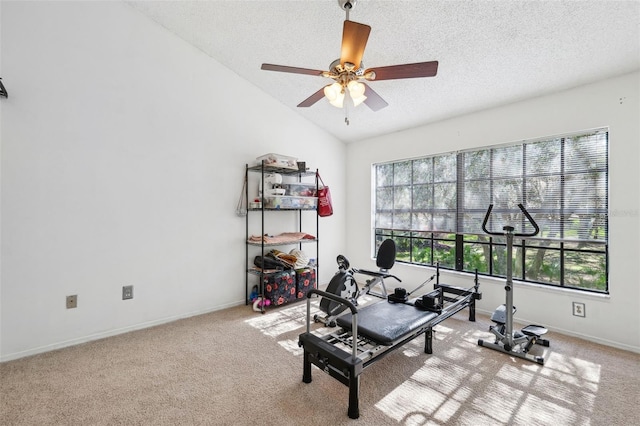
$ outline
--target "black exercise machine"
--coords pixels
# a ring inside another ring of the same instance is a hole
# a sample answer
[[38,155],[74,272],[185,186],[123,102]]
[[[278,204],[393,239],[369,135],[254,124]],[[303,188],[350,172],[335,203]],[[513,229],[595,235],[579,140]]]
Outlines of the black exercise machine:
[[478,340],[478,345],[499,351],[543,365],[545,359],[540,356],[535,356],[528,353],[532,346],[536,344],[548,347],[549,341],[540,337],[549,331],[544,327],[539,325],[529,325],[518,331],[513,331],[513,314],[517,311],[513,303],[512,258],[513,236],[526,237],[531,237],[538,234],[540,228],[521,203],[517,205],[535,230],[529,233],[514,233],[514,227],[507,225],[503,227],[503,233],[486,230],[486,226],[493,208],[492,203],[487,210],[482,226],[482,228],[488,235],[506,236],[506,260],[507,266],[505,290],[506,294],[506,303],[499,306],[494,312],[491,318],[495,325],[490,327],[490,331],[495,335],[495,342],[487,342],[482,339]]
[[[396,257],[396,249],[395,240],[387,239],[381,243],[376,256],[376,265],[380,269],[373,271],[351,267],[347,258],[341,254],[337,256],[338,272],[336,272],[327,286],[326,291],[350,301],[357,306],[357,299],[363,295],[368,294],[382,298],[388,297],[384,279],[393,278],[399,282],[402,280],[388,271],[393,267]],[[326,315],[314,315],[314,322],[321,322],[327,326],[334,327],[336,317],[345,311],[347,307],[328,298],[322,298],[319,305],[320,309]],[[369,277],[364,285],[360,288],[355,278],[355,274],[361,274]],[[380,290],[373,291],[378,285]]]
[[[467,289],[439,283],[439,268],[437,268],[438,281],[434,285],[434,290],[420,297],[409,300],[404,298],[401,291],[388,296],[387,300],[382,300],[365,306],[360,309],[351,301],[331,293],[313,289],[308,294],[306,332],[299,335],[299,345],[304,349],[303,362],[303,383],[312,382],[312,364],[349,387],[348,416],[354,419],[359,417],[359,396],[360,374],[370,365],[424,333],[425,337],[424,353],[432,354],[433,327],[465,308],[469,307],[469,321],[475,321],[475,301],[481,299],[477,271],[475,278],[475,286]],[[349,311],[335,318],[338,328],[328,335],[319,336],[311,332],[311,299],[315,295],[348,307]],[[401,292],[398,300],[394,295]]]

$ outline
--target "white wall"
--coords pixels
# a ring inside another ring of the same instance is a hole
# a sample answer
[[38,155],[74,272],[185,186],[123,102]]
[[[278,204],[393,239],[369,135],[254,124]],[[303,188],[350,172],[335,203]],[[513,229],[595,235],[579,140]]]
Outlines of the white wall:
[[[321,283],[333,275],[335,254],[345,253],[356,266],[374,265],[370,258],[370,193],[370,167],[372,163],[532,138],[608,125],[611,130],[611,296],[606,298],[518,284],[516,291],[518,318],[619,347],[640,351],[640,302],[638,254],[638,225],[639,143],[638,73],[625,77],[345,146],[241,79],[205,55],[120,2],[0,2],[0,74],[11,97],[0,100],[0,234],[0,361],[8,360],[244,302],[244,219],[234,215],[245,164],[268,151],[296,156],[319,170],[332,189],[336,215],[321,219]],[[481,309],[488,313],[503,301],[502,281],[483,279]],[[431,271],[397,264],[393,270],[406,284],[422,282]],[[587,318],[571,316],[571,301],[586,302]],[[121,301],[121,286],[134,284],[134,300]],[[63,302],[68,294],[78,294],[78,308],[66,310]],[[465,283],[467,276],[445,273],[448,282]]]
[[[352,144],[347,148],[349,163],[347,178],[351,189],[347,202],[347,255],[354,265],[373,265],[371,258],[371,193],[354,188],[371,188],[371,164],[523,140],[606,126],[610,127],[610,273],[609,277],[610,295],[606,297],[577,292],[516,283],[514,291],[514,303],[518,308],[515,320],[546,325],[551,329],[614,346],[640,352],[640,249],[639,190],[640,126],[640,73],[631,74],[552,95],[546,96]],[[490,312],[504,301],[503,281],[484,278],[480,280],[483,297],[478,306],[479,311]],[[393,273],[403,278],[403,285],[410,289],[431,275],[431,269],[395,264]],[[470,286],[472,280],[467,274],[443,273],[446,282]],[[586,303],[586,318],[572,316],[572,301]]]
[[[179,318],[244,303],[245,263],[245,220],[235,214],[246,163],[252,163],[257,156],[270,152],[294,156],[321,170],[324,178],[332,187],[337,214],[321,220],[321,258],[333,259],[345,244],[345,194],[340,183],[345,181],[345,146],[202,53],[121,2],[4,2],[0,3],[2,76],[11,97],[1,100],[1,191],[0,360],[4,361]],[[121,286],[134,285],[134,300],[121,301]],[[325,262],[319,276],[328,280],[335,269],[332,262]],[[66,310],[65,297],[77,293],[78,308]]]

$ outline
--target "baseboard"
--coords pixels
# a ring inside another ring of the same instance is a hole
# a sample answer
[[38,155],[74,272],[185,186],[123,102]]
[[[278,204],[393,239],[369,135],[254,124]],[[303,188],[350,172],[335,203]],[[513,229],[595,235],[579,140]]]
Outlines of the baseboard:
[[195,311],[142,323],[81,337],[34,348],[19,352],[7,354],[0,357],[0,363],[48,352],[98,340],[134,331],[148,328],[172,322],[179,320],[209,313],[225,309],[242,305],[245,301],[239,301],[198,311]]

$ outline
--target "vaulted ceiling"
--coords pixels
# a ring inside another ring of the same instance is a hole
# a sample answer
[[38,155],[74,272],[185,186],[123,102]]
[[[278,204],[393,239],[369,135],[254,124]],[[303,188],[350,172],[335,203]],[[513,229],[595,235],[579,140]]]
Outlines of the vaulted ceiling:
[[640,69],[640,1],[572,0],[537,1],[507,0],[437,0],[390,1],[358,0],[349,13],[349,19],[372,27],[363,58],[365,68],[438,60],[439,66],[436,77],[373,81],[368,83],[389,105],[375,113],[365,105],[340,110],[324,99],[307,108],[297,108],[298,104],[332,81],[326,77],[260,70],[262,62],[327,71],[332,61],[340,57],[343,25],[346,15],[338,0],[271,1],[211,0],[207,1],[127,1],[131,6],[204,52],[302,116],[345,142],[355,141],[570,88]]

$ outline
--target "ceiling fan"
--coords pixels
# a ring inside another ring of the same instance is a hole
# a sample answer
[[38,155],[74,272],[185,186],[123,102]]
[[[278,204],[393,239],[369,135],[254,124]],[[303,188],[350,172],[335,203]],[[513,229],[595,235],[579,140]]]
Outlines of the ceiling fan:
[[[357,0],[338,0],[340,7],[346,11],[346,19],[344,23],[340,58],[331,63],[328,71],[319,70],[263,63],[260,69],[264,70],[320,76],[333,79],[335,82],[322,88],[296,106],[301,107],[310,107],[325,96],[332,105],[340,108],[344,106],[345,97],[350,98],[354,106],[363,103],[376,112],[389,104],[369,86],[361,81],[374,81],[426,77],[431,77],[437,75],[438,61],[412,63],[372,68],[364,68],[362,59],[371,28],[370,26],[349,20],[349,12],[354,6]],[[344,122],[349,123],[346,117]]]

